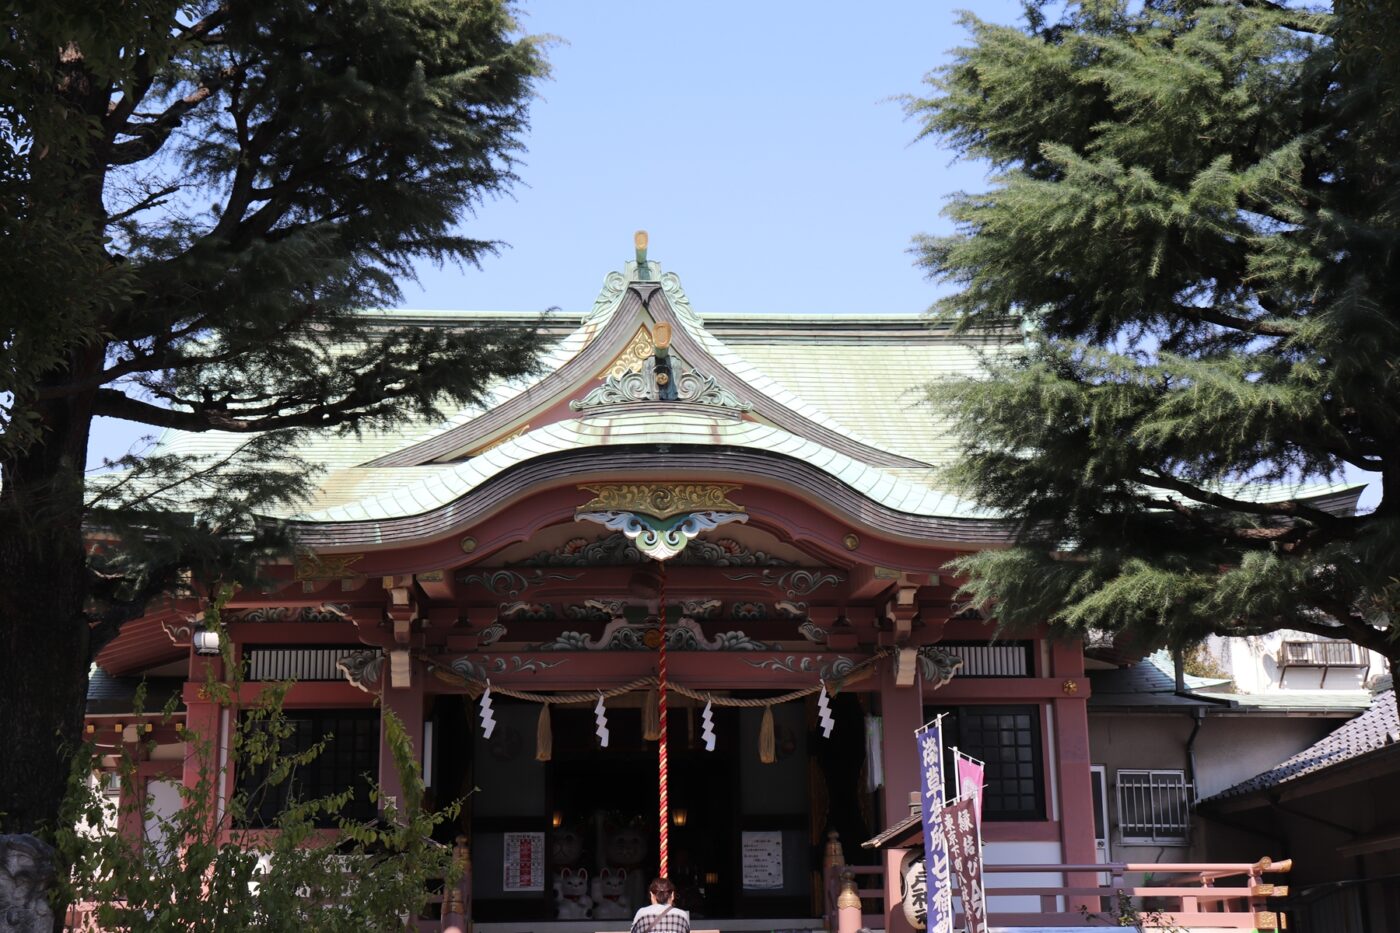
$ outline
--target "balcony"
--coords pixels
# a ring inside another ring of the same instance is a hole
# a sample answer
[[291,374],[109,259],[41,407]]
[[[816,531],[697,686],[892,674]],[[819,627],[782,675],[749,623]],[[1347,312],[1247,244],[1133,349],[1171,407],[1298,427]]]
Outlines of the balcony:
[[1355,669],[1369,669],[1370,664],[1369,653],[1354,643],[1343,640],[1289,640],[1282,643],[1279,650],[1278,660],[1281,682],[1290,668],[1303,668],[1320,669],[1322,673],[1320,686],[1325,686],[1328,671],[1336,668]]

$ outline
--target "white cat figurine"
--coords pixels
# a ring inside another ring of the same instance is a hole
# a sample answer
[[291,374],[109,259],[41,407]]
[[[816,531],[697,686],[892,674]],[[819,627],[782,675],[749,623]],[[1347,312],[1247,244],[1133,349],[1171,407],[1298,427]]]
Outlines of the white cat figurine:
[[627,919],[632,917],[632,912],[625,888],[627,872],[624,868],[612,872],[605,867],[593,883],[594,917],[600,919]]
[[589,894],[588,875],[587,870],[582,868],[576,871],[564,867],[557,876],[554,883],[556,900],[556,912],[559,920],[577,920],[590,919],[593,901]]

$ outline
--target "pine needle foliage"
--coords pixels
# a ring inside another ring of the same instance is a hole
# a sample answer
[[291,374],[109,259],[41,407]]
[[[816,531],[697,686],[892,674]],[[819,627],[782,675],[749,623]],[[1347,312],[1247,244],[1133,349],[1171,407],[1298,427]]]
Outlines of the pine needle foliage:
[[[954,487],[1014,522],[1015,545],[958,560],[966,598],[1006,625],[1126,633],[1142,646],[1187,646],[1209,634],[1240,635],[1287,629],[1353,641],[1395,660],[1400,654],[1394,618],[1400,596],[1400,78],[1400,23],[1388,4],[1359,2],[1317,8],[1268,0],[1085,0],[1060,4],[1028,0],[1020,26],[995,25],[964,14],[971,41],[927,79],[928,95],[905,100],[921,131],[994,168],[987,191],[954,195],[945,206],[953,233],[918,238],[914,252],[928,275],[956,287],[932,312],[966,330],[1020,325],[1026,339],[989,360],[985,374],[930,385],[929,401],[952,412],[964,446],[947,479]],[[1305,483],[1342,480],[1348,469],[1379,474],[1380,504],[1358,515],[1342,499],[1302,495]]]
[[[383,429],[483,400],[492,381],[526,374],[535,367],[537,339],[532,327],[403,327],[365,310],[394,306],[418,262],[475,266],[501,246],[469,223],[481,202],[509,193],[516,176],[535,86],[546,73],[541,40],[521,34],[510,0],[46,0],[5,5],[0,39],[0,464],[0,707],[28,710],[26,717],[0,717],[0,745],[17,751],[0,768],[4,830],[53,832],[67,763],[55,749],[77,745],[89,660],[153,598],[185,580],[252,579],[252,567],[289,544],[287,533],[259,517],[307,492],[312,474],[290,454],[299,432]],[[93,488],[84,475],[92,424],[102,416],[187,432],[228,432],[249,438],[231,456],[124,458],[121,476]]]

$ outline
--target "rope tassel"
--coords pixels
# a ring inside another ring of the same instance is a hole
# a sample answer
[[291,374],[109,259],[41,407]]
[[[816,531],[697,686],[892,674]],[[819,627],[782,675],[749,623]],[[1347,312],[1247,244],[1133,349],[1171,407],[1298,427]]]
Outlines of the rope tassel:
[[768,705],[764,707],[759,737],[759,757],[761,762],[765,764],[772,764],[776,762],[776,744],[774,720],[772,706]]
[[541,709],[537,727],[537,737],[535,757],[537,761],[546,762],[552,759],[552,738],[551,705],[547,703],[541,705]]

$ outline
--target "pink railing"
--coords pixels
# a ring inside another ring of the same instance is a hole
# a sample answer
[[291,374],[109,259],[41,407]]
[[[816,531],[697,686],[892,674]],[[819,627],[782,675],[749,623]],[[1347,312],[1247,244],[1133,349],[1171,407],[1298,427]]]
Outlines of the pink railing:
[[[1282,927],[1278,914],[1269,907],[1269,899],[1287,895],[1287,887],[1267,881],[1265,876],[1289,872],[1292,860],[1274,862],[1267,858],[1255,863],[1147,863],[986,865],[984,871],[989,918],[995,926],[1077,926],[1135,918],[1142,926],[1204,930],[1276,930]],[[885,867],[878,866],[827,865],[827,892],[840,891],[844,875],[861,901],[860,926],[878,930],[885,927]],[[827,929],[834,931],[842,926],[833,896],[827,896]],[[998,879],[1011,874],[1058,879],[1058,883],[1029,883],[1023,879]],[[1141,883],[1128,883],[1131,875]]]

